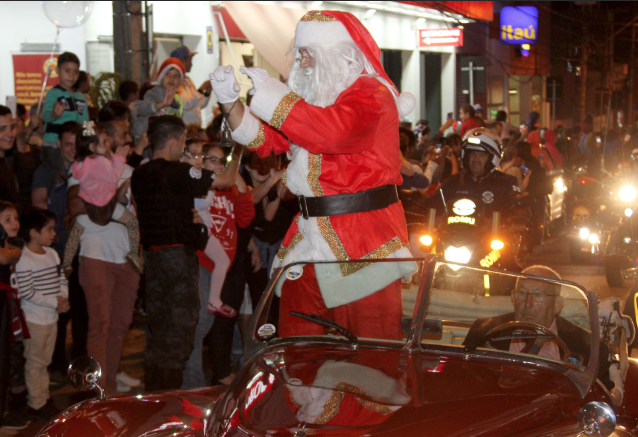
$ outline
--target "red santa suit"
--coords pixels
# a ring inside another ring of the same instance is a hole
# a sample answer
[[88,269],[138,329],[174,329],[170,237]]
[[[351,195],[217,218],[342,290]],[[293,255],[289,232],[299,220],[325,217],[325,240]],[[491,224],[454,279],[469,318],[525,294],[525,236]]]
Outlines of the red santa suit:
[[[302,18],[297,28],[295,43],[296,48],[312,45],[347,43],[354,44],[361,50],[378,74],[359,78],[339,95],[334,103],[324,108],[310,104],[277,79],[271,78],[260,85],[251,102],[250,111],[246,108],[242,122],[232,133],[233,139],[264,156],[272,153],[287,153],[291,161],[283,180],[292,193],[309,198],[361,192],[388,185],[400,185],[399,116],[409,113],[414,104],[414,96],[399,94],[387,77],[380,62],[379,49],[369,33],[353,14],[337,11],[311,11]],[[273,267],[300,261],[337,261],[388,258],[410,258],[407,229],[403,210],[399,201],[383,209],[322,217],[297,217],[285,237]],[[408,263],[388,263],[382,266],[361,262],[316,266],[316,270],[328,268],[330,272],[316,272],[321,297],[326,308],[353,305],[387,287],[391,287],[391,293],[380,295],[376,304],[401,310],[401,278],[407,280],[416,269]],[[282,336],[296,334],[286,332],[286,326],[300,320],[281,313],[280,332]],[[392,338],[400,338],[400,319],[389,322],[393,329]],[[385,328],[377,325],[377,331]]]

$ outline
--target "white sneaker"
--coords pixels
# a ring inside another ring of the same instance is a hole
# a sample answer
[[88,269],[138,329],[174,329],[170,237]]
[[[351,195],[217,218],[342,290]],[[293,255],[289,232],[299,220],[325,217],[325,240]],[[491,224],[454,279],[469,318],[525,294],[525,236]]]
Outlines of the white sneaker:
[[130,387],[137,386],[141,384],[141,380],[134,378],[123,372],[119,372],[116,376],[116,380],[120,383],[126,385]]
[[122,393],[126,393],[131,391],[131,386],[129,386],[120,382],[121,381],[117,381],[117,391]]

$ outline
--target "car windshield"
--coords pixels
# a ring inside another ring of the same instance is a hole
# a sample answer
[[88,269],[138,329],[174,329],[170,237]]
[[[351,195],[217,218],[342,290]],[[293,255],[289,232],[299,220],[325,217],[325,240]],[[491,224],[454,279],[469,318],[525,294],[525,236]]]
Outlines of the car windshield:
[[591,345],[591,331],[589,306],[586,294],[578,287],[546,279],[554,273],[544,266],[532,267],[526,271],[527,276],[503,273],[452,264],[439,263],[434,274],[429,303],[425,315],[426,319],[441,320],[442,328],[440,333],[431,334],[424,332],[421,343],[465,346],[467,350],[494,349],[518,355],[531,355],[550,360],[562,362],[577,370],[584,370],[589,361]]
[[547,279],[554,273],[543,266],[531,271],[525,276],[440,262],[434,263],[416,259],[339,263],[297,263],[274,273],[268,298],[262,301],[253,325],[255,340],[262,341],[303,336],[321,336],[358,343],[370,340],[403,346],[415,326],[425,326],[419,333],[422,348],[453,348],[459,351],[474,351],[478,353],[495,350],[523,357],[533,356],[562,363],[576,370],[584,370],[589,361],[591,345],[590,316],[587,296],[579,287]]

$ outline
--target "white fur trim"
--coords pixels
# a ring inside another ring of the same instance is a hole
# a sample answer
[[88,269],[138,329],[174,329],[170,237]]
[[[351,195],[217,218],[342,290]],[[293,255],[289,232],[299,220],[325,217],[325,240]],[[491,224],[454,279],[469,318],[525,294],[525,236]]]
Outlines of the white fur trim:
[[309,163],[309,152],[303,148],[293,143],[290,148],[291,161],[287,169],[286,186],[294,195],[303,195],[307,197],[315,197],[315,196],[308,183]]
[[231,135],[233,139],[240,144],[247,145],[256,139],[259,131],[260,123],[259,119],[252,115],[248,107],[244,105],[244,114],[240,125],[233,131]]
[[335,45],[345,43],[355,44],[347,30],[343,24],[337,21],[324,22],[300,21],[297,26],[295,36],[295,48],[306,47],[313,45]]
[[262,84],[256,92],[251,102],[250,111],[258,117],[268,123],[272,118],[275,110],[282,99],[292,91],[289,88],[278,80],[273,78],[269,78]]

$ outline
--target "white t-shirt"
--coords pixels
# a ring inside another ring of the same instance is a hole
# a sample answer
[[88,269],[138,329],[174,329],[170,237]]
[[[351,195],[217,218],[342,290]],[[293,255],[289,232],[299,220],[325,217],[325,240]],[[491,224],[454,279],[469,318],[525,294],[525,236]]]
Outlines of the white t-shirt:
[[56,251],[48,246],[44,248],[46,254],[38,254],[25,247],[19,261],[16,266],[16,274],[22,309],[28,322],[40,325],[49,325],[57,322],[58,316],[57,310],[57,296],[68,297],[68,283],[61,270],[60,259]]
[[[92,222],[87,215],[81,215],[77,217],[78,223],[85,227],[81,239],[80,256],[117,264],[123,264],[127,262],[125,257],[130,250],[127,228],[122,224],[114,222],[110,222],[105,226],[100,226]],[[123,173],[118,182],[118,186],[131,177],[133,171],[132,167],[126,165]],[[79,181],[71,176],[68,182],[69,188],[80,183]],[[128,209],[133,210],[130,201],[130,189],[127,194],[129,201],[129,205]]]

